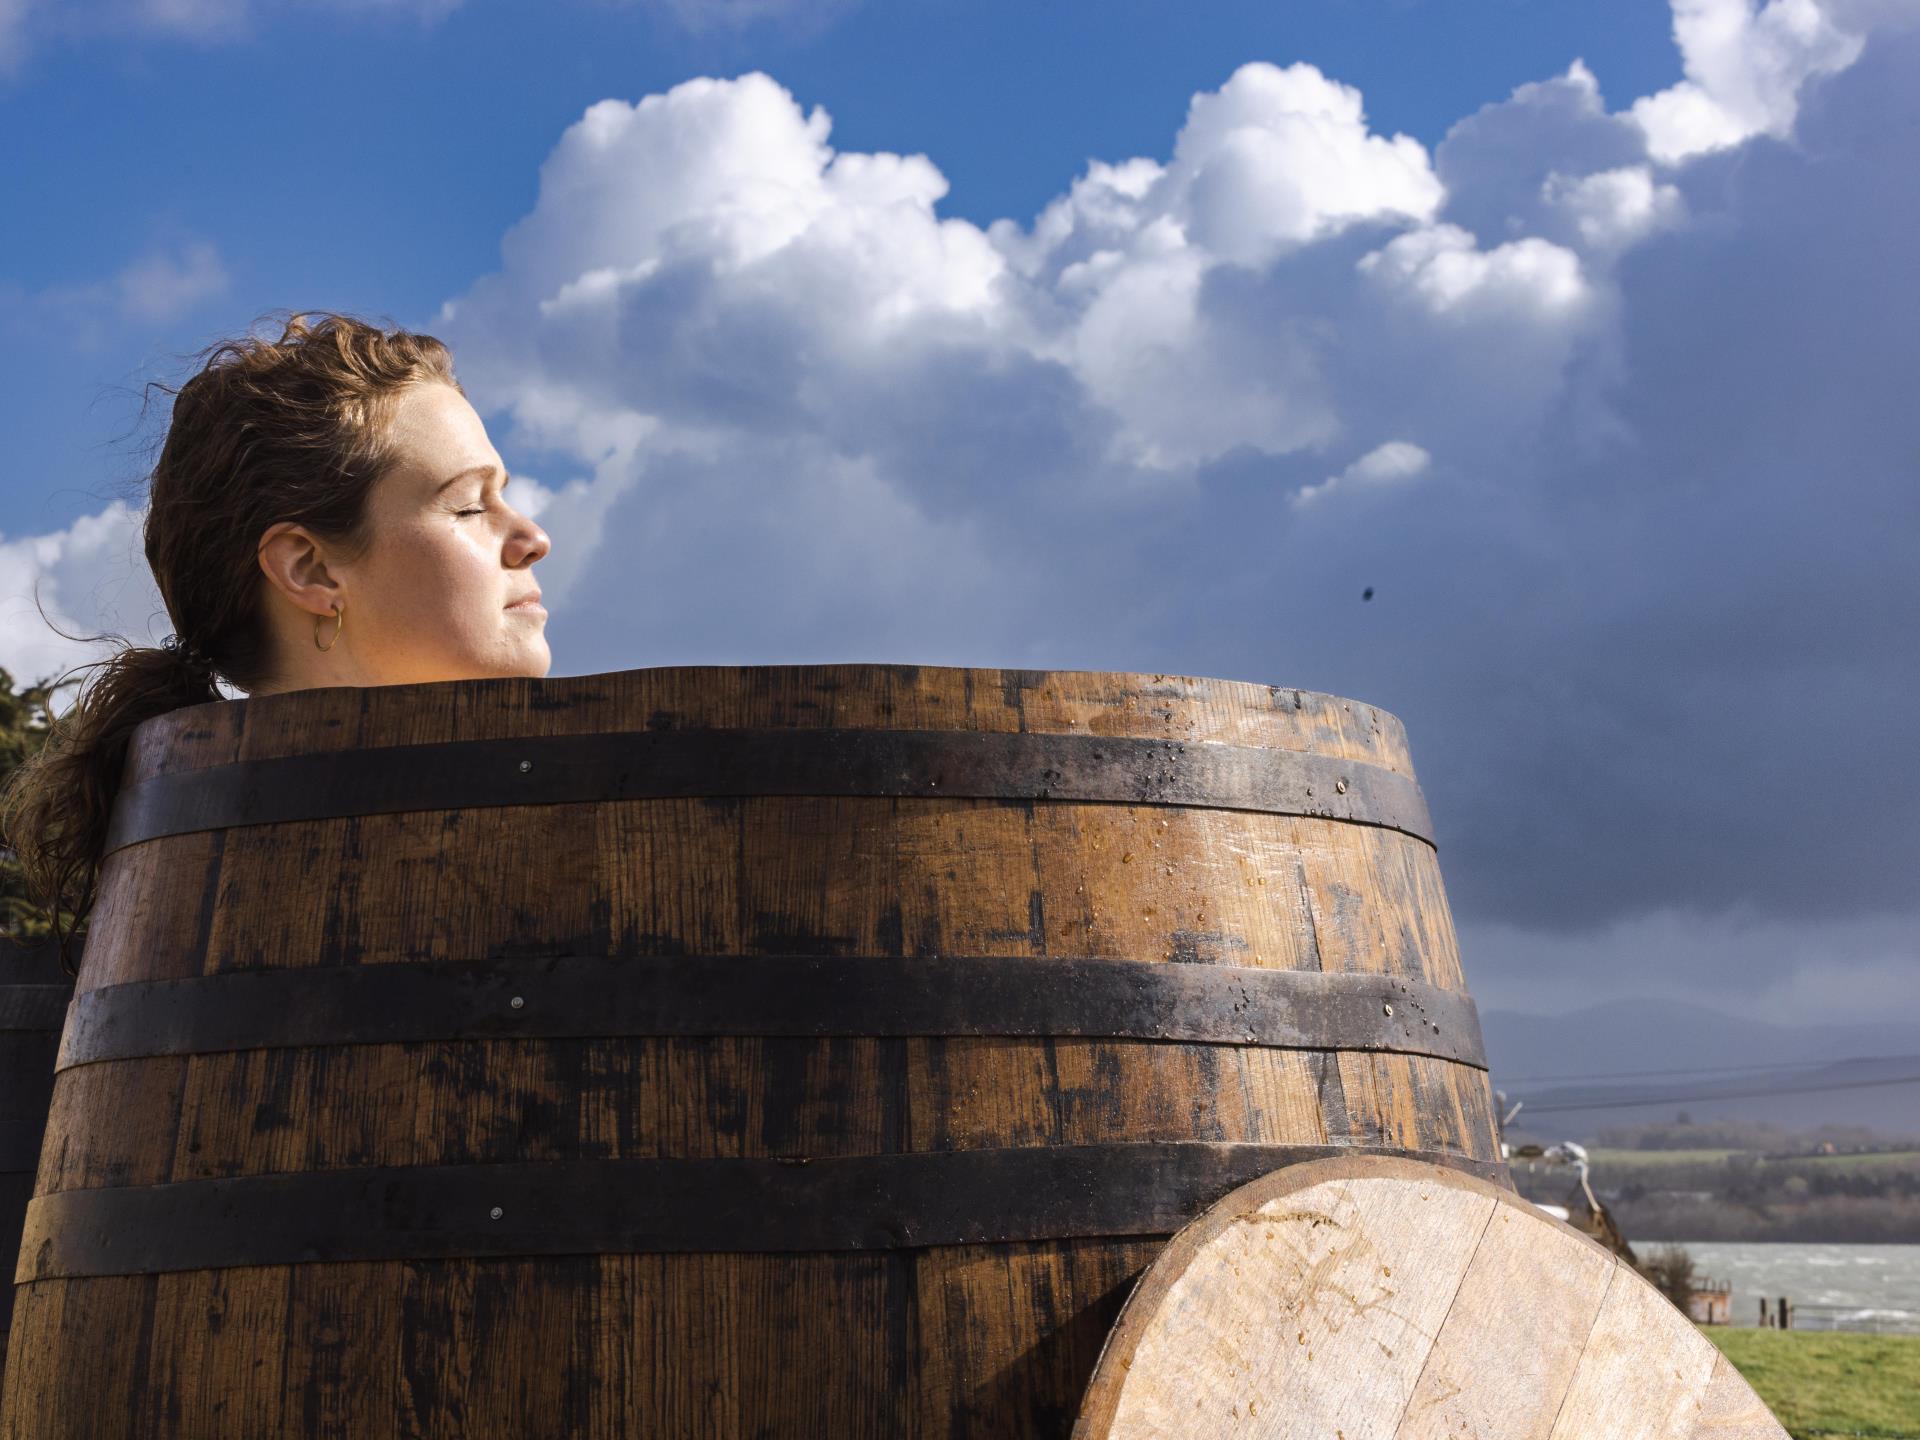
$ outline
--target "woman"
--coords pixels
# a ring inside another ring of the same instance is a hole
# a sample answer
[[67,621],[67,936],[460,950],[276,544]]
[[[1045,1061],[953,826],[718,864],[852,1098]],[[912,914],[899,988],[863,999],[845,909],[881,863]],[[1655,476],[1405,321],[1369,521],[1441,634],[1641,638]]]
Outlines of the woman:
[[547,535],[506,499],[506,470],[459,384],[446,346],[431,336],[381,329],[349,317],[308,312],[289,315],[278,341],[249,337],[214,345],[197,373],[176,390],[169,429],[151,480],[144,549],[176,632],[160,647],[129,647],[84,669],[95,672],[38,753],[17,771],[0,806],[0,829],[56,925],[84,920],[131,732],[140,722],[181,706],[219,700],[216,675],[251,696],[325,686],[369,686],[502,676],[543,676],[551,663],[534,564],[551,548]]

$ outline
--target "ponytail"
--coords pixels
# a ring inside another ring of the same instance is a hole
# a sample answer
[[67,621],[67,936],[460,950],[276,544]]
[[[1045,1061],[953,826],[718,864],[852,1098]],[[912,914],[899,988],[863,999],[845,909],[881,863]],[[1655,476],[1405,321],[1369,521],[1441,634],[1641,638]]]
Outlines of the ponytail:
[[77,674],[97,672],[64,713],[49,720],[46,741],[13,772],[0,796],[0,835],[18,858],[28,893],[45,912],[60,947],[60,964],[73,974],[69,943],[93,904],[93,888],[135,725],[172,710],[223,698],[209,671],[180,645],[128,646],[111,656],[70,672],[51,688],[62,689]]
[[85,921],[132,732],[141,722],[177,708],[221,699],[214,672],[248,693],[273,676],[277,666],[261,597],[260,537],[275,522],[293,521],[350,549],[366,539],[367,495],[390,462],[389,419],[394,398],[409,385],[437,381],[460,389],[447,348],[435,338],[327,312],[292,312],[277,339],[251,334],[207,347],[199,370],[178,387],[149,382],[174,398],[167,434],[152,475],[144,531],[146,559],[174,625],[194,642],[171,638],[159,647],[128,646],[78,671],[97,671],[69,709],[50,725],[46,743],[16,771],[0,796],[0,836],[17,855],[28,886],[45,905],[66,961],[66,935]]

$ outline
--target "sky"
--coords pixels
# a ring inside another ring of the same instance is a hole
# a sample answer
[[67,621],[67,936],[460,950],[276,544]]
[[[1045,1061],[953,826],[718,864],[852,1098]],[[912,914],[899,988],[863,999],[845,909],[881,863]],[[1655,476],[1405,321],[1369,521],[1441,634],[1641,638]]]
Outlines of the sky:
[[0,0],[0,666],[38,676],[100,653],[48,630],[32,595],[68,630],[153,642],[171,630],[138,550],[141,479],[166,417],[141,386],[184,377],[192,353],[277,308],[336,308],[437,334],[555,547],[541,566],[557,675],[665,664],[872,661],[1180,672],[1320,689],[1378,704],[1406,721],[1479,1004],[1554,1013],[1631,995],[1688,1000],[1775,1022],[1872,1020],[1920,994],[1920,887],[1916,883],[1920,407],[1910,401],[1920,349],[1920,0],[1340,0],[1026,5],[989,0],[463,0]]

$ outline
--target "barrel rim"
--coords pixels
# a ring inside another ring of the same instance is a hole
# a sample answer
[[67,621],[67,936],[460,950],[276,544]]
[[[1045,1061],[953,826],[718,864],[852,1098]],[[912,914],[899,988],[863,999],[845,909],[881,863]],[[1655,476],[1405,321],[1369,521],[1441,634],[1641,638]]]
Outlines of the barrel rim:
[[[1102,677],[1148,692],[1153,686],[1220,687],[1253,700],[1260,692],[1347,709],[1360,707],[1404,733],[1405,726],[1398,714],[1372,702],[1327,691],[1272,682],[1160,671],[938,665],[903,662],[834,661],[813,664],[789,663],[759,665],[680,665],[635,667],[563,676],[480,677],[373,687],[325,686],[205,702],[179,707],[142,722],[132,731],[129,761],[145,746],[173,733],[233,722],[242,724],[257,710],[265,720],[277,718],[281,710],[316,703],[313,696],[344,691],[379,690],[383,703],[400,704],[411,698],[465,686],[471,693],[510,696],[520,688],[527,708],[540,709],[543,693],[562,698],[566,687],[602,685],[619,677],[650,676],[660,677],[760,673],[769,675],[815,673],[830,677],[857,672],[913,677],[921,674],[1019,677],[1021,689],[1043,689],[1054,677]],[[155,773],[169,773],[194,766],[172,766]]]

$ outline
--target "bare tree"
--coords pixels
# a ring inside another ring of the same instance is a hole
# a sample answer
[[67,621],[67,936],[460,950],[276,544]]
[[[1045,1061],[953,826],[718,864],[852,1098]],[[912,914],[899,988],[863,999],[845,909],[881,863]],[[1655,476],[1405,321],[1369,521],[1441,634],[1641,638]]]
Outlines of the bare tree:
[[1640,1266],[1641,1273],[1684,1313],[1688,1313],[1696,1278],[1695,1262],[1689,1252],[1680,1246],[1664,1246],[1651,1252]]

